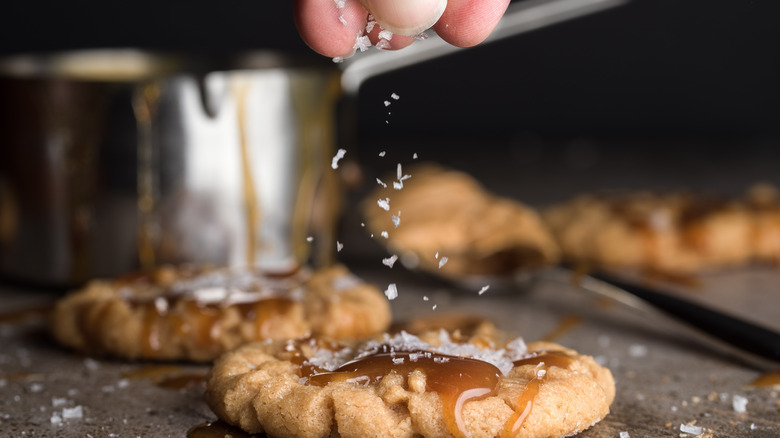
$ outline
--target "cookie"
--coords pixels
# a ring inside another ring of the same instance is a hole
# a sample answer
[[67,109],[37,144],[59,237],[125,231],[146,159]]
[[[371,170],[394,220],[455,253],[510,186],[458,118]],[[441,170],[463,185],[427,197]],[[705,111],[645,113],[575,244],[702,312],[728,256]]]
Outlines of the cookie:
[[384,243],[382,236],[386,235],[388,250],[397,254],[406,266],[423,269],[443,276],[458,277],[472,275],[507,274],[556,262],[558,258],[558,248],[551,234],[535,210],[514,200],[498,197],[488,192],[475,180],[465,173],[429,164],[420,164],[409,169],[410,178],[399,174],[396,181],[371,193],[362,204],[367,226],[375,238]]
[[551,207],[542,214],[560,246],[565,260],[575,263],[604,268],[631,268],[654,272],[681,274],[741,265],[759,260],[777,261],[780,256],[780,202],[770,193],[756,193],[746,198],[728,199],[685,193],[662,194],[647,192],[605,195],[584,195]]
[[53,313],[52,331],[56,339],[64,345],[91,354],[133,359],[209,361],[223,353],[251,341],[319,335],[335,338],[361,338],[386,331],[391,318],[389,305],[380,290],[356,278],[342,265],[311,272],[304,269],[282,275],[273,275],[249,269],[190,267],[163,267],[153,273],[109,281],[99,280],[91,282],[83,289],[65,297],[58,302]]
[[542,342],[526,345],[519,337],[508,342],[486,340],[484,329],[475,338],[457,339],[444,330],[426,332],[418,336],[403,332],[359,343],[340,343],[314,338],[248,344],[219,358],[207,376],[206,401],[219,418],[250,433],[264,433],[271,437],[339,437],[344,438],[373,436],[394,437],[555,437],[573,435],[595,424],[607,415],[615,393],[614,380],[609,370],[600,366],[591,358],[553,343]]

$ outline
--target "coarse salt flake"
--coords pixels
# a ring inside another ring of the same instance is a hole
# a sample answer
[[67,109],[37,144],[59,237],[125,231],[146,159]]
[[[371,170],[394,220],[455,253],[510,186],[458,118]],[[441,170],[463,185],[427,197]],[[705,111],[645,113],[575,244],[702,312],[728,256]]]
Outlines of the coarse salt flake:
[[340,14],[339,18],[339,20],[345,27],[348,23],[347,20],[342,16]]
[[443,267],[447,262],[448,261],[448,257],[446,257],[442,256],[439,261],[438,267],[439,269]]
[[403,183],[400,181],[394,181],[393,183],[393,187],[395,190],[399,190],[403,189]]
[[628,351],[629,355],[629,356],[637,358],[647,356],[648,352],[647,346],[639,344],[635,344],[630,346]]
[[364,36],[358,36],[356,39],[355,46],[354,44],[353,49],[359,50],[363,52],[369,49],[372,45],[368,36],[362,35]]
[[418,160],[418,155],[417,153],[413,153],[413,154],[412,158],[416,160],[417,158]]
[[376,178],[377,183],[382,186],[386,188],[387,186],[388,185],[381,180],[382,179]]
[[392,40],[393,36],[393,34],[391,31],[385,30],[384,29],[380,31],[378,35],[379,39],[387,40],[388,41]]
[[383,238],[388,239],[389,237],[389,235],[387,231],[383,231],[380,233]]
[[393,358],[392,360],[393,364],[399,365],[397,364],[403,364],[403,363],[405,359],[402,357],[398,357],[400,358]]
[[384,106],[386,107],[392,104],[391,103],[391,102],[386,100],[384,102]]
[[482,295],[483,294],[488,290],[490,286],[489,285],[485,285],[478,291],[478,295]]
[[62,417],[59,415],[55,413],[51,416],[50,420],[51,424],[56,425],[60,425],[62,422]]
[[393,300],[398,297],[398,293],[397,288],[395,283],[391,283],[388,287],[384,292],[388,300]]
[[391,94],[391,98],[395,100],[399,100],[400,98],[399,94],[393,93]]
[[626,431],[622,431],[619,433],[619,437],[622,438],[630,438],[630,436],[628,432]]
[[386,151],[382,151],[380,152],[379,152],[378,156],[380,157],[384,157],[386,155]]
[[346,153],[346,149],[338,149],[337,153],[336,154],[332,159],[331,167],[334,169],[338,169],[338,162],[344,157]]
[[343,248],[343,244],[337,240],[336,245],[337,252],[340,252]]
[[312,236],[308,236],[306,239],[307,242],[313,242],[314,238]]
[[337,8],[341,9],[345,7],[346,0],[334,0],[334,4],[335,3]]
[[746,397],[735,394],[732,399],[732,406],[735,412],[740,413],[746,413],[746,407],[748,403],[748,399]]
[[680,431],[686,433],[694,435],[701,435],[703,432],[703,428],[699,426],[685,424],[681,424],[680,427]]
[[395,262],[398,260],[398,256],[394,254],[394,255],[390,256],[392,257],[384,258],[382,261],[383,264],[391,268],[393,267]]
[[394,226],[396,229],[400,224],[400,213],[399,211],[399,216],[393,215],[392,215],[391,219]]
[[81,419],[83,416],[83,409],[81,405],[71,408],[63,408],[62,413],[62,419]]
[[379,199],[377,202],[377,203],[380,207],[386,211],[389,211],[389,206],[390,198],[386,198],[384,199]]

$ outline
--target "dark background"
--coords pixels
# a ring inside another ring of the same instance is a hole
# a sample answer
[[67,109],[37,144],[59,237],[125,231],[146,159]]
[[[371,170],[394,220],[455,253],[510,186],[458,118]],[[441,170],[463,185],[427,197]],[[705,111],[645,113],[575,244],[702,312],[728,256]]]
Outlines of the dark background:
[[[441,160],[452,155],[454,164],[464,167],[487,161],[512,162],[536,172],[532,164],[551,157],[568,164],[560,172],[590,168],[589,178],[603,176],[593,167],[605,156],[648,156],[631,166],[655,172],[645,179],[663,184],[663,177],[675,162],[712,164],[708,172],[733,173],[734,166],[750,161],[763,170],[744,179],[772,177],[775,173],[780,132],[780,0],[635,0],[624,6],[368,80],[360,90],[355,130],[364,155],[369,156],[390,144],[406,153],[413,147]],[[129,47],[216,52],[261,48],[311,54],[295,31],[290,0],[154,1],[114,2],[91,0],[48,2],[38,0],[5,4],[0,22],[0,38],[3,54],[94,47]],[[389,123],[384,104],[391,92],[400,94]]]

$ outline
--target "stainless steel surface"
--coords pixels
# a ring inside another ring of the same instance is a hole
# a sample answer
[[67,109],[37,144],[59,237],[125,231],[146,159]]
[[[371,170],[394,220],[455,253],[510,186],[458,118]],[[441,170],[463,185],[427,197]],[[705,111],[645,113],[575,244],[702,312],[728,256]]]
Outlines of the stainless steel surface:
[[325,264],[332,254],[337,191],[329,166],[334,148],[333,108],[340,93],[337,69],[326,62],[301,64],[277,55],[259,53],[226,62],[162,56],[134,51],[89,51],[38,57],[26,56],[5,60],[0,71],[0,212],[0,274],[16,280],[50,285],[77,284],[95,276],[108,276],[161,263],[198,262],[260,265],[273,270],[312,260]]
[[[583,438],[617,438],[620,432],[628,432],[632,438],[681,437],[680,425],[691,423],[714,432],[712,436],[777,437],[779,426],[780,387],[754,386],[752,381],[766,374],[699,342],[688,333],[619,305],[610,304],[569,284],[543,281],[530,290],[489,290],[484,294],[456,292],[449,286],[397,268],[390,269],[375,260],[350,267],[359,275],[383,289],[391,282],[398,285],[399,298],[390,302],[397,320],[453,313],[467,313],[491,317],[500,327],[522,335],[527,341],[550,338],[592,356],[612,370],[618,391],[610,414],[593,428],[579,435]],[[143,437],[184,437],[190,427],[217,419],[203,401],[203,388],[196,378],[194,386],[166,388],[161,386],[166,375],[189,375],[206,372],[207,367],[175,364],[155,364],[87,358],[61,349],[46,336],[41,319],[20,317],[0,323],[0,390],[0,428],[5,436],[78,437],[92,436]],[[749,316],[779,331],[780,301],[776,294],[780,276],[777,270],[755,268],[705,276],[701,290],[682,292],[702,303]],[[6,288],[0,289],[4,313],[35,307],[50,301],[54,297]],[[82,417],[58,420],[65,410],[81,406]],[[748,400],[744,413],[734,409],[740,396]]]

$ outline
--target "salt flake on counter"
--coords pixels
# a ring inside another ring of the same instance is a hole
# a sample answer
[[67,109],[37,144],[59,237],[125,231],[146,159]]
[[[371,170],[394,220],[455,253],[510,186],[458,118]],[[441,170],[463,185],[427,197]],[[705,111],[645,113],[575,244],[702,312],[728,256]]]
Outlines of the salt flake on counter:
[[622,438],[630,438],[630,436],[628,432],[626,431],[622,431],[619,433],[619,437]]
[[748,403],[748,399],[746,397],[734,394],[732,400],[732,406],[735,412],[740,413],[746,413],[746,407]]
[[393,300],[397,298],[398,297],[398,293],[397,288],[395,283],[391,283],[388,287],[384,292],[388,300]]
[[79,419],[83,418],[83,409],[81,405],[71,408],[63,408],[62,413],[62,419]]
[[685,424],[681,424],[680,426],[680,430],[681,432],[690,434],[695,435],[701,435],[703,432],[703,428],[699,426]]
[[334,169],[338,169],[338,162],[344,157],[346,153],[346,149],[338,149],[337,153],[336,154],[332,159],[331,167]]

